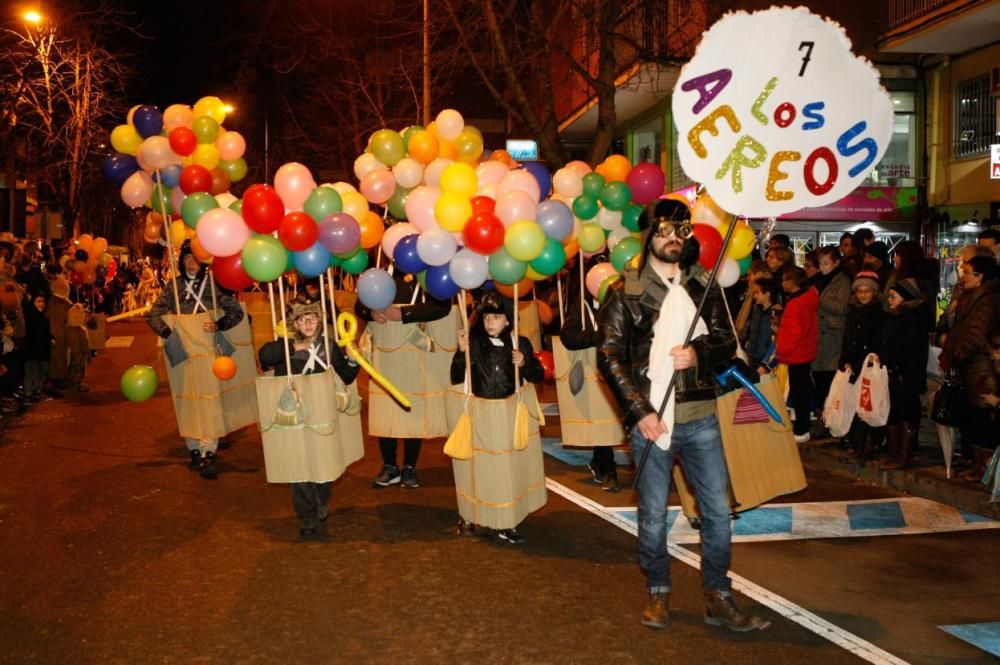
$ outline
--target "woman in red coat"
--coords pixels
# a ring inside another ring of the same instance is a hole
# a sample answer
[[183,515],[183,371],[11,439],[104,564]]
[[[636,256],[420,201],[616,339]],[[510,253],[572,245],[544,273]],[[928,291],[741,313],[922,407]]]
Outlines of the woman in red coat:
[[782,288],[786,295],[784,310],[776,338],[776,354],[778,362],[787,365],[789,376],[789,400],[795,412],[794,433],[796,442],[803,443],[810,439],[810,416],[812,409],[812,393],[811,364],[816,357],[819,339],[818,318],[819,296],[815,288],[808,286],[805,270],[797,267],[789,267],[782,274]]

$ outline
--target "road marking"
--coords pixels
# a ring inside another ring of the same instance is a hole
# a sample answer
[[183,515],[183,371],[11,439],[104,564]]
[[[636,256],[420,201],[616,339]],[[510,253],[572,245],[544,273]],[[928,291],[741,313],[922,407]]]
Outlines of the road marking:
[[1000,621],[993,622],[970,624],[947,625],[937,626],[942,630],[980,649],[1000,658]]
[[[839,627],[798,605],[730,571],[733,588],[766,607],[868,662],[878,665],[908,665],[906,661]],[[590,499],[547,477],[546,482],[548,489],[636,537],[637,525],[622,515],[620,511],[610,509]],[[668,541],[667,550],[673,557],[694,568],[700,569],[700,556]]]

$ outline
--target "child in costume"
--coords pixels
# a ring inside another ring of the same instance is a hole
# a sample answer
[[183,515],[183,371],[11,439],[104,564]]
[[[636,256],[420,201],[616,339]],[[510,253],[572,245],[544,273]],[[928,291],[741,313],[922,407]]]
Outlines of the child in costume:
[[[350,385],[356,379],[359,369],[357,364],[347,358],[336,344],[329,343],[323,333],[321,303],[311,300],[303,293],[296,302],[290,304],[286,319],[294,334],[289,351],[290,363],[285,361],[285,341],[281,340],[269,342],[262,347],[259,353],[261,369],[265,371],[273,369],[276,376],[287,376],[289,363],[293,374],[316,374],[326,371],[331,365],[345,385]],[[316,535],[319,524],[328,518],[328,505],[333,479],[320,482],[290,482],[293,506],[300,521],[300,537],[310,538]],[[327,357],[328,347],[332,358]]]
[[522,395],[516,397],[515,366],[519,368],[520,380],[537,384],[543,380],[543,368],[533,354],[532,345],[526,337],[519,336],[515,342],[511,329],[513,303],[494,293],[487,293],[478,306],[479,318],[469,334],[460,331],[458,341],[459,347],[451,362],[451,381],[460,384],[466,377],[466,349],[470,356],[469,376],[472,396],[470,401],[473,436],[473,454],[469,460],[453,460],[460,518],[459,531],[460,535],[472,535],[476,525],[495,529],[500,539],[516,544],[524,541],[517,528],[525,517],[545,504],[546,498],[541,446],[536,425],[529,424],[530,431],[524,450],[515,449],[515,415]]

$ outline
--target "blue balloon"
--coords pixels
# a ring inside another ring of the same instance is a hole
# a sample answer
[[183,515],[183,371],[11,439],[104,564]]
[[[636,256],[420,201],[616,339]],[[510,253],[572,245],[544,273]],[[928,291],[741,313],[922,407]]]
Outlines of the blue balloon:
[[163,128],[163,117],[161,112],[156,106],[148,105],[143,105],[136,109],[133,115],[132,122],[138,133],[144,138],[159,135]]
[[396,294],[396,285],[394,279],[384,269],[370,268],[363,272],[357,279],[356,286],[358,297],[362,304],[374,311],[388,308],[394,302]]
[[393,259],[397,268],[408,274],[415,274],[426,269],[427,265],[420,257],[417,251],[417,241],[420,234],[413,234],[400,239],[393,252]]
[[522,164],[522,168],[530,173],[535,178],[539,185],[541,200],[545,199],[550,195],[552,181],[551,176],[546,166],[541,162],[526,162]]
[[572,233],[574,225],[573,213],[563,202],[552,200],[545,200],[537,206],[536,219],[546,236],[561,243],[565,241]]
[[161,179],[163,184],[168,187],[173,188],[179,186],[182,167],[176,164],[171,164],[152,174],[153,183],[159,183]]
[[140,169],[134,156],[121,153],[114,153],[103,158],[101,165],[102,171],[105,177],[116,185],[121,185],[134,173]]
[[295,269],[304,277],[311,278],[316,277],[324,273],[329,266],[330,258],[330,254],[323,246],[316,242],[309,248],[293,253],[293,261]]
[[449,300],[454,297],[459,293],[460,289],[459,285],[455,283],[450,274],[449,264],[439,266],[434,266],[427,268],[425,275],[426,287],[428,293],[435,298],[439,300]]

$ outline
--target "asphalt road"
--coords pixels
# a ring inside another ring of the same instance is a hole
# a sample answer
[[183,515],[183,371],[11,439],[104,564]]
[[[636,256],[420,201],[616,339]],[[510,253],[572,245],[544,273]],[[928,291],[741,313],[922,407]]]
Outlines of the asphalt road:
[[[438,440],[426,445],[419,465],[423,485],[419,490],[371,489],[370,482],[381,464],[375,443],[366,443],[366,456],[335,484],[328,527],[322,542],[300,542],[287,488],[265,482],[259,434],[250,427],[228,438],[218,481],[206,481],[188,470],[154,338],[140,321],[110,324],[109,336],[136,336],[130,348],[105,349],[88,369],[89,393],[40,404],[2,434],[0,456],[0,662],[139,663],[221,662],[586,663],[834,663],[865,662],[801,617],[815,615],[874,647],[872,652],[914,663],[988,663],[996,659],[936,629],[937,624],[996,620],[1000,600],[994,573],[999,530],[912,535],[749,541],[734,545],[734,573],[805,614],[791,621],[787,610],[757,609],[774,622],[769,631],[739,635],[703,624],[698,570],[675,562],[672,626],[655,632],[638,624],[645,591],[627,523],[596,514],[608,506],[626,511],[635,502],[629,491],[611,495],[587,483],[581,468],[550,457],[545,462],[552,486],[548,504],[523,524],[527,544],[515,548],[487,535],[464,539],[453,535],[456,513],[450,465]],[[786,503],[892,499],[892,494],[810,471],[810,488]],[[138,405],[123,400],[117,387],[121,372],[136,362],[157,367],[163,380],[155,398]],[[698,545],[685,543],[681,556],[696,555]]]

